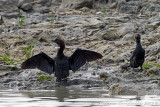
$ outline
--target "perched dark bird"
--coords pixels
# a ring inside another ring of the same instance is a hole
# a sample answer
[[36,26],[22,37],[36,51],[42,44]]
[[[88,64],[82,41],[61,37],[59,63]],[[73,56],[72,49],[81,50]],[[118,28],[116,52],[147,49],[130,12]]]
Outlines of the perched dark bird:
[[135,35],[136,43],[136,49],[134,50],[130,59],[130,65],[133,69],[133,71],[135,67],[136,68],[141,67],[141,70],[139,71],[143,71],[142,66],[144,62],[145,58],[145,51],[142,47],[141,44],[140,40],[141,42],[141,38],[139,34],[137,34]]
[[53,42],[57,43],[60,48],[59,49],[56,57],[54,58],[50,58],[49,56],[42,52],[34,56],[33,56],[22,63],[21,66],[22,69],[32,69],[37,68],[49,74],[51,74],[55,72],[56,81],[60,82],[62,80],[66,80],[66,79],[69,75],[69,70],[72,70],[74,72],[76,71],[87,62],[93,61],[98,59],[102,58],[102,55],[99,53],[92,51],[88,50],[76,49],[76,51],[69,57],[65,56],[63,52],[65,48],[65,44],[63,40],[59,39],[55,39],[57,40],[53,40]]

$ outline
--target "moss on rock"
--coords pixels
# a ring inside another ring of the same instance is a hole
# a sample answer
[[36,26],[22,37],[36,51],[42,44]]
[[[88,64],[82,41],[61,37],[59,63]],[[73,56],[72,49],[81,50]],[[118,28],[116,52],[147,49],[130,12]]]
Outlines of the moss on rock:
[[39,75],[38,79],[36,80],[39,81],[53,81],[52,77],[49,75]]

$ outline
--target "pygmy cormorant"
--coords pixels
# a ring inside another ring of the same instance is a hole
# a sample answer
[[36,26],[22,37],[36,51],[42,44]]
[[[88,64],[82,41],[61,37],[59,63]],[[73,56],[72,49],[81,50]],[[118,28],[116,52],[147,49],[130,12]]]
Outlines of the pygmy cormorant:
[[143,71],[142,66],[144,62],[145,58],[145,50],[142,48],[140,40],[141,40],[141,38],[139,34],[137,34],[135,35],[136,43],[136,49],[134,50],[130,59],[130,65],[133,69],[133,71],[135,67],[136,68],[141,67],[141,70],[139,71]]
[[33,56],[22,63],[21,66],[22,69],[32,69],[37,68],[49,74],[51,74],[55,72],[56,81],[60,82],[62,80],[66,80],[66,79],[69,75],[69,70],[72,70],[74,72],[76,71],[87,62],[93,61],[98,59],[102,58],[102,55],[99,53],[93,51],[80,49],[76,49],[76,51],[69,57],[65,56],[63,52],[65,48],[65,44],[63,40],[59,39],[56,39],[52,41],[56,43],[57,43],[60,48],[59,49],[56,57],[54,58],[50,58],[49,56],[42,52],[38,54]]

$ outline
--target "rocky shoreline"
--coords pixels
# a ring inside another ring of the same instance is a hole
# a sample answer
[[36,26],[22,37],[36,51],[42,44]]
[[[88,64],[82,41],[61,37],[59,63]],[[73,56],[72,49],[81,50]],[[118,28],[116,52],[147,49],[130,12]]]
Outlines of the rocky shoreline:
[[[78,48],[89,49],[100,53],[104,56],[102,59],[92,63],[88,63],[77,72],[76,73],[70,72],[70,75],[67,86],[78,86],[87,88],[94,87],[104,87],[108,89],[111,94],[130,95],[140,95],[153,94],[160,95],[160,41],[160,20],[159,8],[160,2],[157,0],[108,0],[110,1],[101,0],[97,2],[93,0],[81,0],[81,2],[77,0],[68,0],[64,1],[59,0],[5,0],[0,5],[1,9],[0,10],[0,62],[0,87],[5,88],[9,88],[22,90],[29,89],[52,89],[52,87],[59,86],[55,81],[54,75],[51,75],[52,78],[46,76],[48,75],[38,70],[21,70],[20,67],[21,62],[25,59],[26,55],[25,48],[31,45],[35,39],[35,41],[33,50],[35,55],[41,51],[42,51],[52,57],[56,56],[57,46],[49,41],[57,37],[60,37],[66,41],[66,45],[65,54],[71,55],[78,46]],[[138,72],[131,72],[131,69],[126,67],[129,61],[130,56],[135,47],[134,34],[138,33],[142,35],[142,45],[146,51],[146,58],[144,66],[144,70],[142,73]],[[43,77],[49,79],[49,80],[38,81],[41,75],[46,75]],[[85,5],[87,1],[87,5]]]

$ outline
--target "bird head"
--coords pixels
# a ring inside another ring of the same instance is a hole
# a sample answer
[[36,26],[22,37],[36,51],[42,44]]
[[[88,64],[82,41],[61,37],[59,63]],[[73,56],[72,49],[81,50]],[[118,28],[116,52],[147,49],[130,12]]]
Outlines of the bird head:
[[65,44],[63,40],[59,39],[56,39],[51,41],[55,43],[59,45],[57,46],[64,46]]
[[141,39],[140,34],[136,34],[135,37],[136,40],[140,40]]

